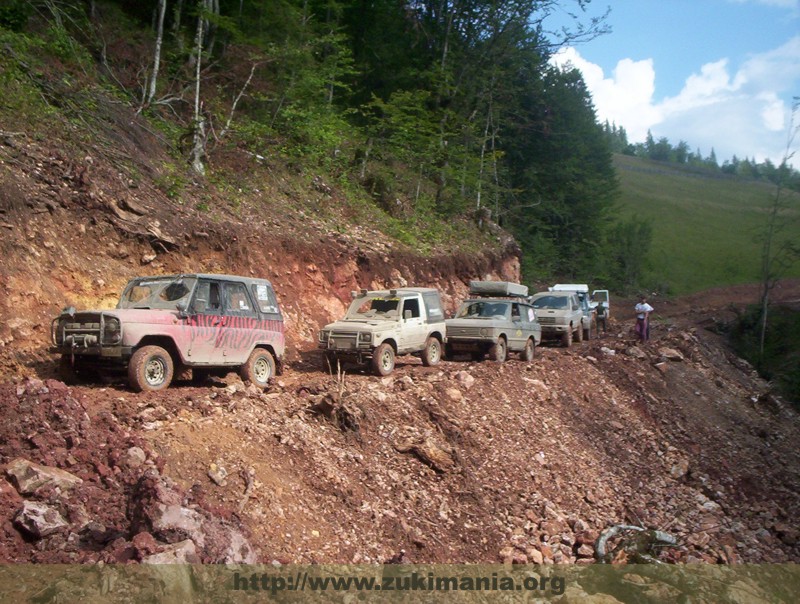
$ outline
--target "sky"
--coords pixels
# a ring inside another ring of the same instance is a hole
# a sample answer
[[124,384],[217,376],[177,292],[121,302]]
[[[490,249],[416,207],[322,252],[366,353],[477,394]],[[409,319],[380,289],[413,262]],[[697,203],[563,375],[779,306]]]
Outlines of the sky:
[[[692,151],[707,157],[713,149],[719,164],[734,157],[780,163],[786,154],[794,96],[800,98],[800,0],[592,0],[586,14],[597,15],[611,7],[607,22],[612,32],[562,51],[553,58],[554,63],[562,66],[569,63],[580,70],[594,101],[598,119],[624,127],[630,143],[643,142],[649,129],[656,140],[665,136],[673,146],[684,140]],[[800,168],[800,134],[790,148],[796,153],[789,163]],[[800,122],[800,111],[795,112],[794,129]]]

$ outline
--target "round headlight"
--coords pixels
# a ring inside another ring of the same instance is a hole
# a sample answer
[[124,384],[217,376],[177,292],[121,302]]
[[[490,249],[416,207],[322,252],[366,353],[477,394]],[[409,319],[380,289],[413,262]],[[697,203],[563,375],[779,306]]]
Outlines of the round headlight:
[[121,337],[121,325],[119,319],[115,317],[106,317],[104,321],[104,329],[102,338],[104,343],[118,343]]

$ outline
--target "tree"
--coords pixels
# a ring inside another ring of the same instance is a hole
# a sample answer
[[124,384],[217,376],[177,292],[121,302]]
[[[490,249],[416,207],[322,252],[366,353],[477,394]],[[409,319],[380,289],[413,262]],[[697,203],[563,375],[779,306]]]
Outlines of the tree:
[[166,0],[158,0],[158,12],[156,38],[153,65],[149,88],[147,92],[145,102],[149,104],[155,97],[160,65],[164,26],[164,20],[167,2]]
[[[763,360],[765,339],[767,330],[770,294],[786,267],[800,257],[800,244],[791,240],[779,240],[779,236],[786,224],[785,212],[788,208],[788,201],[784,189],[782,176],[779,176],[769,208],[763,237],[761,267],[761,276],[759,346],[759,359]],[[794,121],[800,105],[800,97],[795,97],[792,108],[785,151],[779,175],[789,174],[789,162],[794,154],[793,147],[795,138],[800,130],[800,125]]]

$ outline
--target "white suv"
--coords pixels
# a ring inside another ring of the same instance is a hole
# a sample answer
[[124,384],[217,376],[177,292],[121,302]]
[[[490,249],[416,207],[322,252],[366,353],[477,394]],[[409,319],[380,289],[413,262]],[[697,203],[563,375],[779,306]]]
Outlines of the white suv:
[[578,343],[583,340],[583,326],[584,314],[577,296],[574,292],[560,291],[539,292],[529,299],[536,311],[536,315],[541,326],[543,339],[560,339],[565,347],[570,347],[573,340],[573,333]]
[[396,355],[409,354],[418,354],[426,366],[436,365],[442,358],[446,326],[439,291],[431,288],[401,288],[388,290],[352,292],[353,300],[345,316],[340,320],[327,325],[319,332],[318,345],[324,352],[329,363],[334,367],[341,360],[348,360],[360,363],[369,363],[375,373],[382,376],[390,374],[394,368]]

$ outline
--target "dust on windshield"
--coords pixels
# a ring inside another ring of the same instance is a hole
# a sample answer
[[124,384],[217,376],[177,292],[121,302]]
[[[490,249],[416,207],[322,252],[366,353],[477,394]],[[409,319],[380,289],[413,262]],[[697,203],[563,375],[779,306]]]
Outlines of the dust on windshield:
[[399,315],[399,311],[401,299],[397,297],[368,297],[355,299],[349,309],[346,316],[351,319],[369,319],[392,318],[396,319]]
[[137,308],[142,309],[157,309],[174,310],[182,302],[188,305],[188,301],[196,283],[196,278],[179,278],[149,279],[136,279],[130,282],[126,287],[116,308],[125,309]]
[[563,296],[544,296],[533,300],[532,305],[536,308],[559,309],[568,309],[568,298]]
[[507,311],[509,304],[504,302],[491,302],[480,301],[464,303],[458,312],[455,318],[506,318]]

